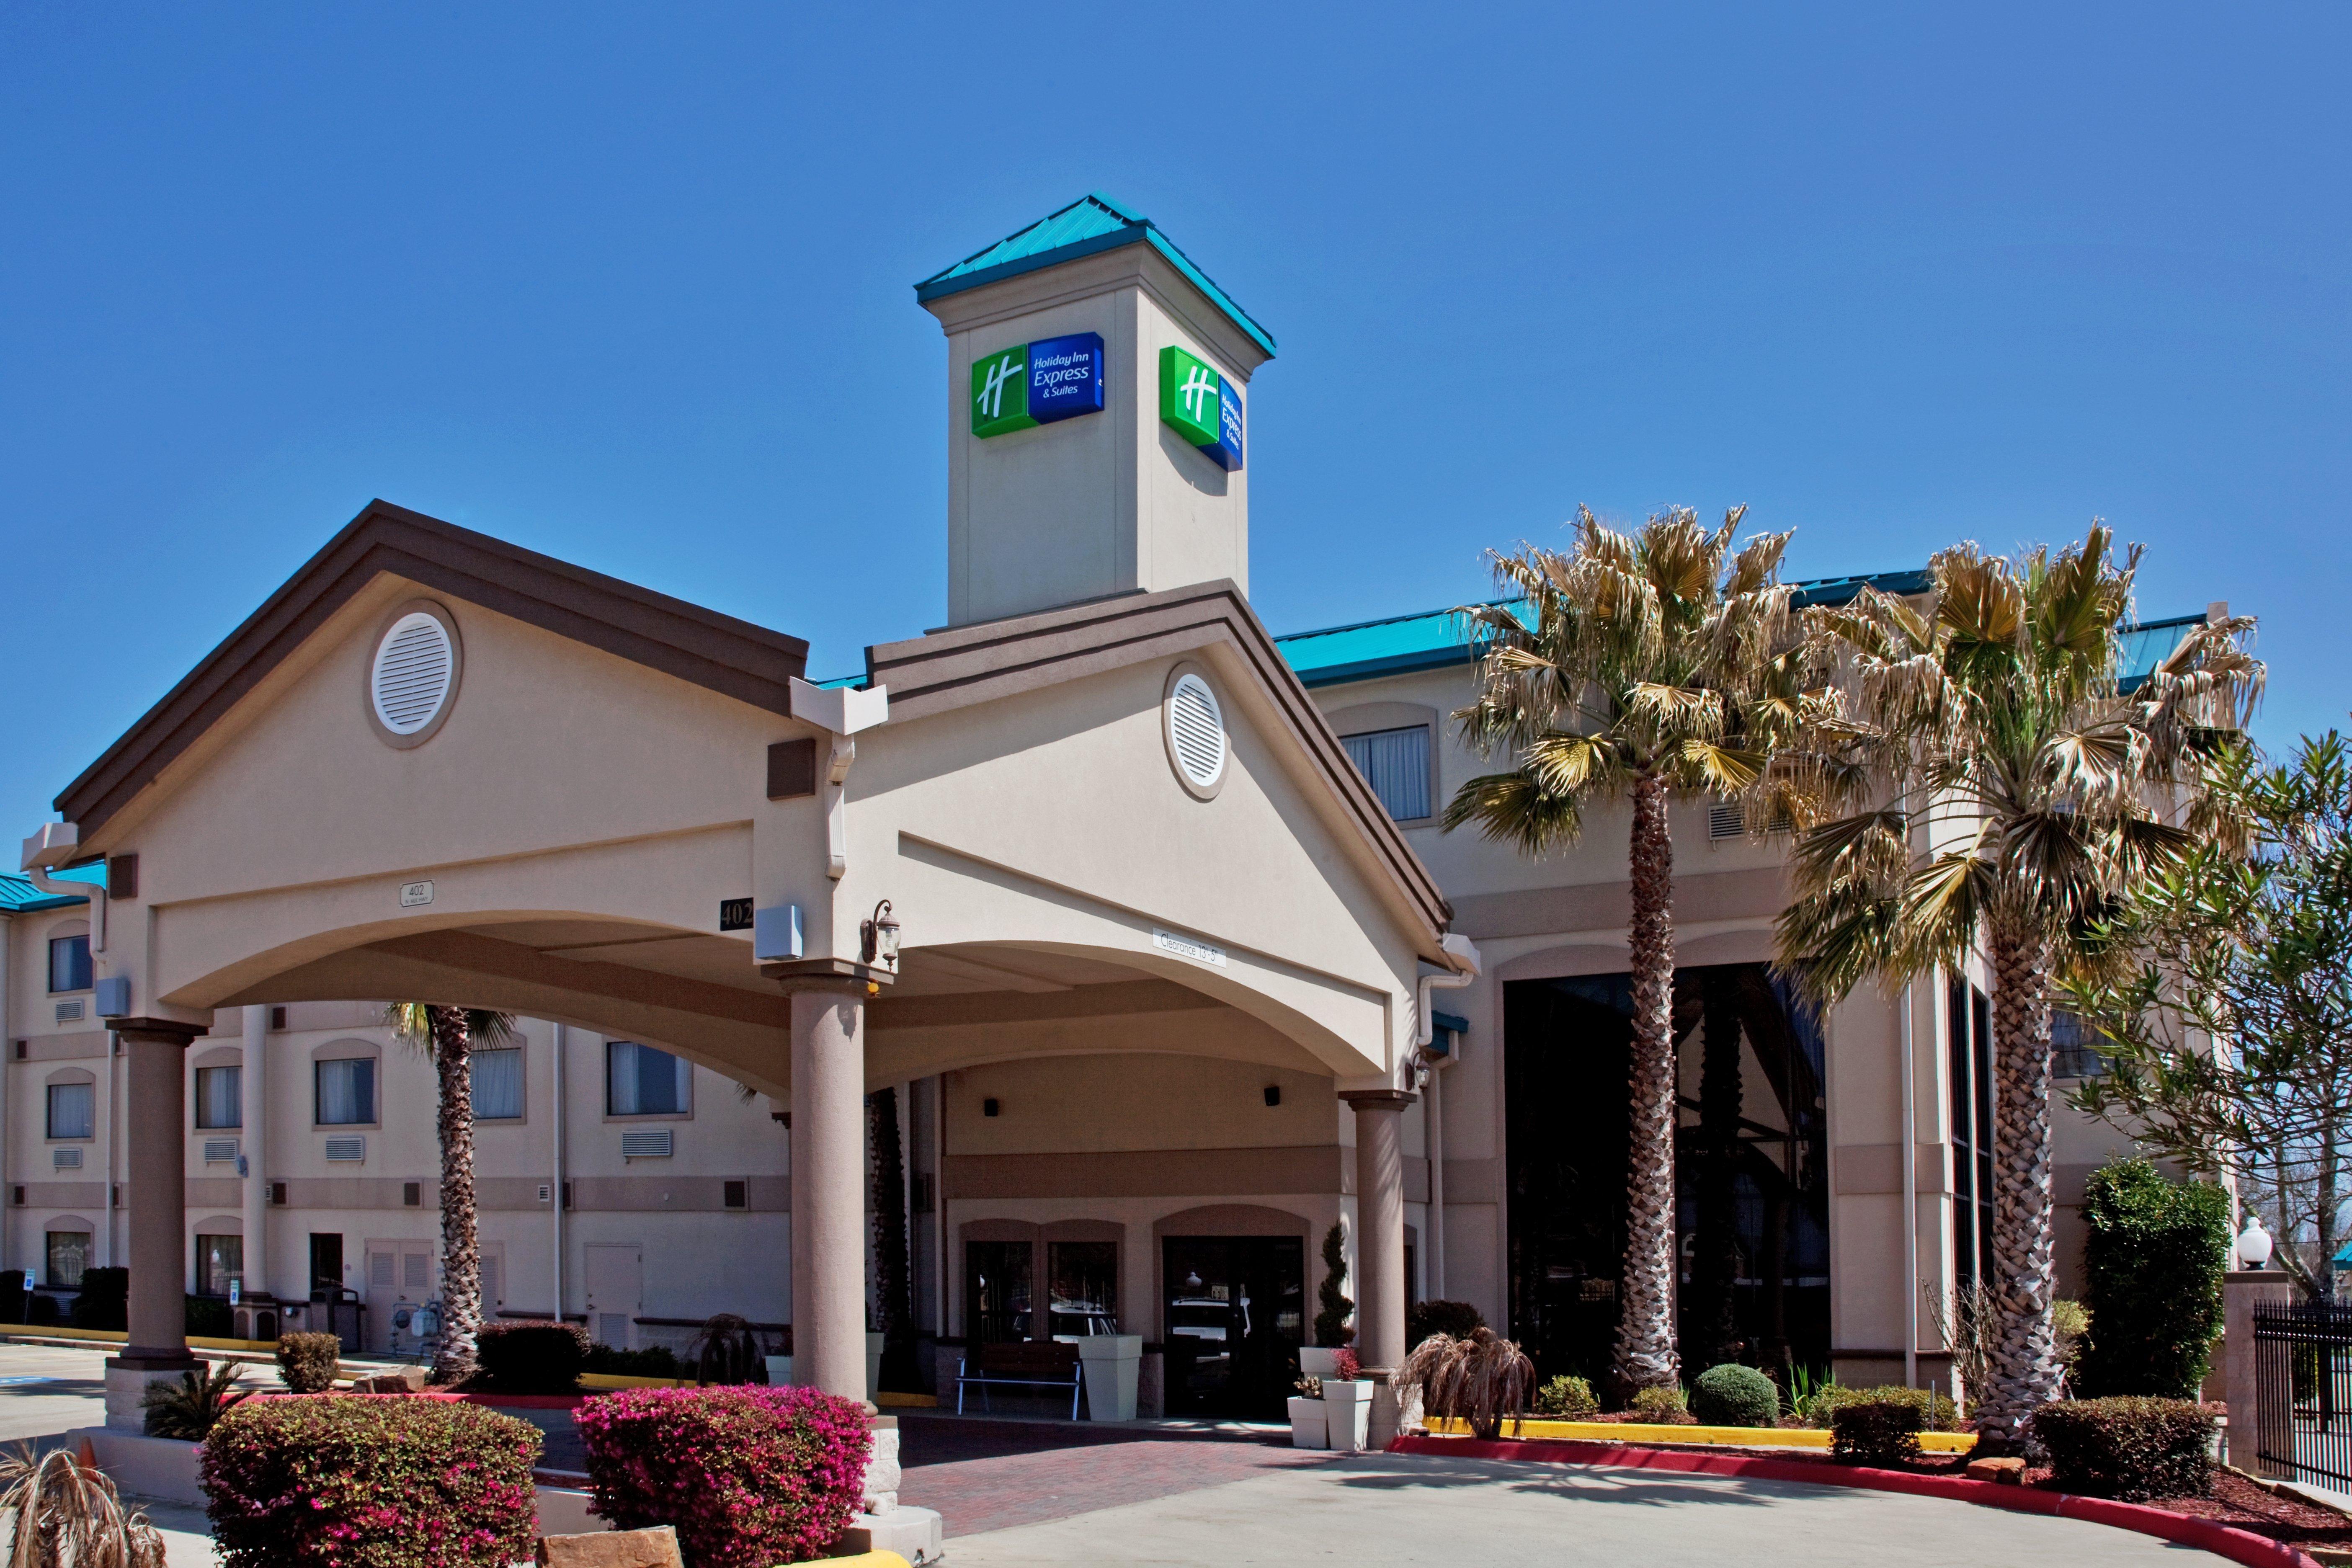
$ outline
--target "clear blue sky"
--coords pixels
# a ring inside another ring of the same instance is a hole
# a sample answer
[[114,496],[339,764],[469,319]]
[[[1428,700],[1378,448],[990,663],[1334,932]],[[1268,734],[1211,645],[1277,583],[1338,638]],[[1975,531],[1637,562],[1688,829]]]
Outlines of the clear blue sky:
[[2000,548],[2075,537],[2095,514],[2148,546],[2144,615],[2231,604],[2259,615],[2273,676],[2264,740],[2344,721],[2352,345],[2352,8],[2330,3],[2254,6],[182,6],[0,5],[0,826],[12,847],[65,784],[374,495],[812,639],[817,673],[858,668],[864,645],[935,626],[944,610],[944,344],[910,283],[1092,188],[1147,211],[1280,340],[1253,394],[1254,599],[1276,631],[1417,610],[1482,594],[1481,551],[1555,533],[1580,500],[1622,518],[1679,501],[1797,530],[1791,565],[1804,576],[1906,566],[1963,536]]

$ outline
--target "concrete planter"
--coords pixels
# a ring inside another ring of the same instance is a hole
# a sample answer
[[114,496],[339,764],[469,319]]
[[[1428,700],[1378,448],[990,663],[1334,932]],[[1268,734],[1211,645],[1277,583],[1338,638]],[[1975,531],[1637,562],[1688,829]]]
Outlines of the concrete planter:
[[1370,1380],[1342,1381],[1326,1379],[1323,1385],[1329,1448],[1338,1452],[1361,1453],[1368,1448],[1374,1385]]
[[1286,1401],[1291,1425],[1293,1447],[1305,1449],[1324,1449],[1329,1446],[1326,1405],[1322,1400],[1293,1396]]
[[1300,1368],[1303,1375],[1329,1380],[1337,1374],[1336,1359],[1341,1347],[1323,1347],[1307,1346],[1300,1350]]
[[1137,1418],[1139,1377],[1142,1352],[1141,1335],[1055,1336],[1077,1347],[1083,1369],[1083,1381],[1088,1420],[1126,1423]]
[[204,1507],[206,1500],[199,1481],[200,1443],[130,1433],[111,1426],[70,1429],[65,1436],[68,1447],[87,1440],[100,1468],[110,1478],[121,1492],[140,1498]]

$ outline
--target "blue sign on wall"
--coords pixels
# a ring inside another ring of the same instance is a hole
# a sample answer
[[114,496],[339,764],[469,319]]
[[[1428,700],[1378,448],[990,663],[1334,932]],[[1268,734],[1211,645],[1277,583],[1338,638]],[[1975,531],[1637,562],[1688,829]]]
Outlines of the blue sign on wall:
[[1213,444],[1202,446],[1199,449],[1227,472],[1238,471],[1243,466],[1243,435],[1244,415],[1242,397],[1231,380],[1220,375],[1219,395],[1218,440]]
[[1103,378],[1103,342],[1098,334],[1088,332],[1031,342],[1028,353],[1029,416],[1040,425],[1101,410],[1104,406]]

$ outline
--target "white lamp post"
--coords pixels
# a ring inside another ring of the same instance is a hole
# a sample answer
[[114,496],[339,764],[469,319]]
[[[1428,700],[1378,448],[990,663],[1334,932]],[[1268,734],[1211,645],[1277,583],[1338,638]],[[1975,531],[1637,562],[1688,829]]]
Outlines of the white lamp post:
[[2242,1268],[2253,1270],[2263,1269],[2267,1264],[2273,1250],[2273,1239],[2263,1226],[2258,1216],[2249,1214],[2244,1228],[2234,1242],[2235,1257]]

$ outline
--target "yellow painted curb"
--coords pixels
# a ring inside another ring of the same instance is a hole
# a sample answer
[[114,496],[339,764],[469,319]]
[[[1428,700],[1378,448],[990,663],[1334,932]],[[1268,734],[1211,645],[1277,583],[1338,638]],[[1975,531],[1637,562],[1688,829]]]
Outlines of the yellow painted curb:
[[[1832,1447],[1832,1433],[1817,1428],[1765,1428],[1707,1426],[1692,1425],[1533,1420],[1504,1423],[1503,1436],[1543,1440],[1687,1446],[1772,1447],[1825,1451]],[[1919,1435],[1921,1450],[1932,1453],[1966,1453],[1975,1447],[1974,1433],[1924,1432]],[[1431,1431],[1446,1436],[1469,1436],[1468,1424],[1456,1420],[1442,1419],[1430,1423]]]
[[[0,1332],[0,1340],[28,1339],[66,1339],[99,1344],[127,1344],[127,1332],[122,1331],[95,1331],[60,1326],[8,1325],[5,1332]],[[205,1349],[276,1353],[276,1342],[249,1341],[236,1339],[188,1336],[185,1342],[190,1346]]]
[[589,1389],[612,1390],[649,1387],[658,1388],[698,1387],[694,1380],[647,1377],[616,1374],[590,1373],[583,1373],[579,1378],[580,1386]]
[[879,1408],[937,1408],[940,1402],[936,1396],[911,1393],[878,1392],[874,1395],[874,1403]]
[[869,1568],[912,1568],[905,1558],[892,1552],[878,1551],[847,1556],[824,1559],[828,1563],[842,1564],[863,1564]]

